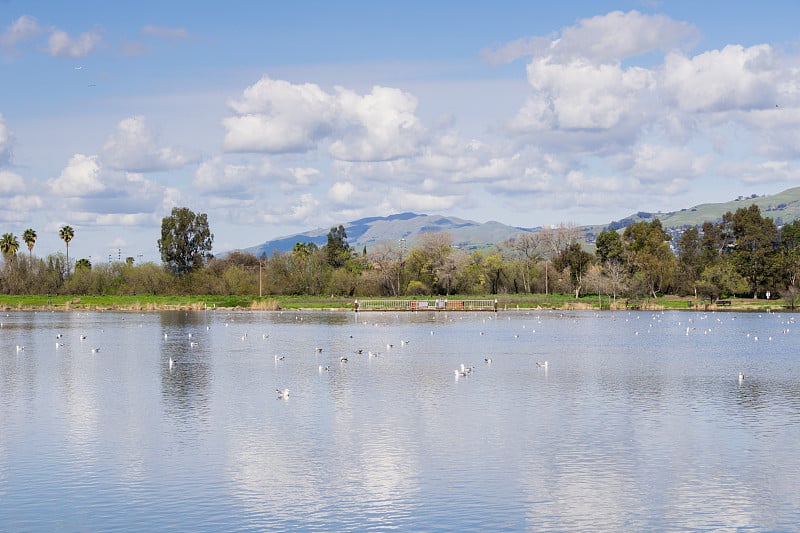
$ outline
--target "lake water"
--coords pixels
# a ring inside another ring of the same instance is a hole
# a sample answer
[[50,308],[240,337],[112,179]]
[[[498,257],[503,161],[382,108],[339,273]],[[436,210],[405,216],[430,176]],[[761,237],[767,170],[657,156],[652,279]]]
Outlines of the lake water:
[[[791,314],[511,311],[484,313],[210,312],[17,312],[0,315],[0,531],[799,531],[800,524],[800,328]],[[286,388],[289,396],[279,400],[276,390]],[[475,370],[459,377],[462,364]]]

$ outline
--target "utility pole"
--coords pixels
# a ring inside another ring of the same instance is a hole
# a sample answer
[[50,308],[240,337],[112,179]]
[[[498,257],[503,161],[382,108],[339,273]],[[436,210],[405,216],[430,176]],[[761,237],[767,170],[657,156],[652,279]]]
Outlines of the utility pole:
[[403,264],[403,256],[405,251],[406,243],[406,238],[399,238],[400,250],[400,257],[399,266],[397,274],[397,283],[396,296],[400,296],[401,288],[401,279],[404,262]]

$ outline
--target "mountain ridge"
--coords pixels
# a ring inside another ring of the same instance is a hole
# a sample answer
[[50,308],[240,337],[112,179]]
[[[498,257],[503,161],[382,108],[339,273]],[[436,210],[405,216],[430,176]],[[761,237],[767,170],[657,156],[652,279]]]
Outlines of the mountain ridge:
[[[366,217],[342,224],[347,234],[348,241],[355,250],[370,249],[383,243],[400,244],[411,248],[423,233],[437,231],[449,233],[452,237],[454,246],[469,250],[488,248],[520,233],[541,231],[541,227],[510,226],[497,221],[479,222],[452,216],[422,214],[411,212],[405,212],[384,216]],[[800,187],[795,187],[770,195],[740,196],[728,202],[706,203],[670,212],[639,212],[617,221],[610,221],[606,224],[578,226],[582,233],[590,240],[605,229],[620,229],[640,221],[649,221],[658,217],[665,229],[678,230],[685,227],[698,226],[707,221],[716,222],[727,212],[755,204],[761,209],[762,215],[773,218],[778,225],[800,218]],[[331,228],[317,228],[306,232],[282,236],[242,250],[257,255],[290,251],[297,242],[312,243],[321,246],[327,243],[327,235]]]

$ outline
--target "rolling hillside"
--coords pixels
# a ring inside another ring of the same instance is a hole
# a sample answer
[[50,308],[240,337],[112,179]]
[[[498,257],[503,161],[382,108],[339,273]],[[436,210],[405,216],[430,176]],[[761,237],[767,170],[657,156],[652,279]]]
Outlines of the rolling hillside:
[[[422,233],[436,231],[449,233],[453,238],[454,245],[460,248],[470,250],[487,248],[522,232],[536,232],[541,228],[526,228],[510,226],[494,221],[482,223],[448,216],[419,214],[409,212],[382,217],[365,218],[343,224],[347,233],[349,243],[359,252],[366,246],[368,250],[382,242],[398,243],[403,238],[406,246],[412,247]],[[676,229],[688,226],[700,225],[706,221],[718,221],[724,213],[754,204],[758,205],[763,215],[773,218],[778,225],[800,218],[800,186],[773,195],[740,197],[727,202],[702,204],[668,213],[637,213],[618,221],[611,221],[607,224],[582,227],[583,232],[590,238],[609,228],[619,229],[634,223],[659,218],[666,229]],[[271,254],[275,251],[289,251],[298,242],[313,242],[320,246],[325,245],[330,228],[319,228],[306,232],[287,236],[267,241],[243,250],[258,255]]]
[[598,233],[610,226],[624,227],[630,224],[645,220],[660,219],[665,228],[678,228],[690,226],[698,226],[707,221],[716,222],[727,212],[734,212],[740,208],[747,207],[753,204],[758,205],[763,216],[770,217],[779,225],[800,218],[800,187],[795,187],[773,195],[740,197],[727,202],[700,204],[693,207],[666,213],[638,213],[619,221],[613,221],[605,225],[587,226],[586,229],[594,233]]
[[[368,250],[380,243],[388,242],[397,243],[402,239],[407,247],[413,247],[420,235],[427,232],[445,232],[451,235],[455,246],[469,250],[486,248],[524,231],[535,231],[535,229],[514,227],[495,222],[480,223],[453,217],[408,213],[403,213],[382,217],[365,218],[343,224],[348,237],[348,242],[359,252],[366,246]],[[306,232],[279,238],[243,250],[258,255],[265,253],[269,255],[276,251],[288,251],[298,242],[312,242],[320,246],[325,245],[330,228],[320,228]]]

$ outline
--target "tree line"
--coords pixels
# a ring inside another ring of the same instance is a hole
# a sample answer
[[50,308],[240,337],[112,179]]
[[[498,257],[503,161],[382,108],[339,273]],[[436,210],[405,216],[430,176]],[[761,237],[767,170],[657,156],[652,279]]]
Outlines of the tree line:
[[607,228],[589,245],[575,226],[564,225],[531,233],[525,232],[485,250],[467,251],[455,247],[448,233],[423,233],[410,248],[404,240],[383,243],[358,251],[349,244],[344,226],[331,227],[325,245],[298,242],[291,251],[258,256],[238,250],[218,258],[211,254],[213,238],[206,215],[177,207],[163,221],[158,245],[163,263],[134,264],[133,258],[110,264],[92,265],[82,258],[71,268],[68,253],[74,231],[67,225],[59,231],[67,251],[40,258],[32,254],[37,234],[29,229],[23,235],[29,254],[18,254],[19,244],[15,236],[6,233],[0,241],[4,262],[0,280],[0,291],[9,294],[114,294],[277,295],[330,295],[356,297],[399,297],[433,295],[572,293],[576,298],[589,293],[608,297],[608,302],[671,295],[690,296],[712,300],[734,296],[781,296],[793,306],[800,291],[800,220],[777,227],[772,219],[762,216],[757,205],[726,213],[720,220],[682,229],[675,243],[658,219],[637,222],[620,229]]

